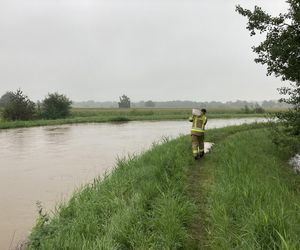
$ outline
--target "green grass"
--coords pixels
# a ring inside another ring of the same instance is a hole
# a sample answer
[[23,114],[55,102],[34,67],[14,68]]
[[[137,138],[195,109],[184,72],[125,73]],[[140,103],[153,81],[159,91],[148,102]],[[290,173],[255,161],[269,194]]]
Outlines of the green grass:
[[[74,108],[71,113],[71,116],[65,119],[49,120],[42,120],[20,121],[8,121],[0,120],[0,129],[4,129],[24,127],[42,126],[53,125],[73,124],[78,123],[93,123],[114,122],[135,121],[139,121],[178,120],[183,120],[188,118],[191,113],[191,109],[118,109]],[[262,117],[266,114],[244,114],[237,110],[210,110],[208,114],[208,118],[232,118],[255,117]]]
[[276,147],[271,141],[266,124],[252,124],[211,130],[207,130],[207,140],[217,143],[212,152],[199,162],[194,162],[191,153],[190,136],[184,136],[172,141],[166,140],[162,145],[154,145],[152,149],[139,156],[134,156],[127,160],[120,160],[111,174],[102,179],[98,178],[91,184],[77,191],[68,203],[59,206],[52,216],[42,213],[29,238],[27,249],[186,249],[296,249],[300,248],[299,236],[300,232],[300,176],[293,173]]
[[[202,163],[202,173],[198,178],[198,193],[201,192],[204,196],[194,198],[194,202],[199,205],[198,211],[204,211],[203,215],[198,212],[194,220],[204,228],[202,238],[192,244],[195,249],[296,249],[300,249],[300,242],[299,238],[300,232],[300,176],[295,174],[287,164],[277,147],[272,143],[267,129],[260,129],[220,135],[217,131],[208,135],[211,139],[219,142],[211,153]],[[194,224],[189,231],[196,236]]]
[[111,175],[103,179],[96,179],[93,184],[85,187],[74,194],[68,204],[60,206],[50,222],[46,222],[47,216],[40,218],[30,237],[28,249],[163,249],[180,249],[188,237],[185,226],[190,222],[194,208],[185,191],[185,181],[189,167],[193,161],[190,151],[189,141],[187,137],[183,137],[177,140],[168,142],[162,145],[156,145],[149,151],[140,156],[133,157],[128,160],[120,160]]

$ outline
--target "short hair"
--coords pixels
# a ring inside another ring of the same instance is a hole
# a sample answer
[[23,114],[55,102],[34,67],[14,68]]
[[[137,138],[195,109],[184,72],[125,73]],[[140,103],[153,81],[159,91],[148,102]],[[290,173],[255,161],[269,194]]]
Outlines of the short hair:
[[204,108],[200,110],[205,114],[206,114],[207,110]]

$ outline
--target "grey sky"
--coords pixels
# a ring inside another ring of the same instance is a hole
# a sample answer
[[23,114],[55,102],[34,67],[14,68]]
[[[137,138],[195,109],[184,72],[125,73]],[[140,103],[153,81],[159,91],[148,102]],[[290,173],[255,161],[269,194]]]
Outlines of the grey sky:
[[216,100],[221,101],[241,99],[249,100],[278,99],[276,88],[283,84],[278,79],[266,76],[265,68],[253,62],[254,55],[250,47],[259,41],[250,37],[246,27],[246,19],[238,15],[235,11],[236,4],[251,8],[256,4],[275,14],[286,9],[285,0],[0,0],[0,96],[7,90],[14,90],[20,87],[26,93],[35,100],[43,98],[47,93],[56,91],[67,94],[70,98],[77,101],[93,99],[98,101],[115,100],[125,92],[134,101],[150,99],[157,100],[184,100],[205,101]]

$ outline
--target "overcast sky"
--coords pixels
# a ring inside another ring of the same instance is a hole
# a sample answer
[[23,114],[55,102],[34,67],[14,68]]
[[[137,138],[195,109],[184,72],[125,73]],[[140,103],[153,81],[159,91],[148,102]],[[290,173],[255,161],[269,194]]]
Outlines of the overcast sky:
[[75,101],[94,99],[98,101],[115,100],[124,93],[130,96],[133,101],[146,100],[150,99],[160,101],[167,100],[222,101],[242,99],[249,100],[278,99],[276,88],[283,84],[277,78],[267,77],[265,68],[253,62],[255,55],[250,48],[259,41],[249,36],[249,32],[245,29],[247,20],[235,12],[235,5],[239,4],[252,9],[255,4],[261,6],[274,15],[286,10],[285,0],[74,0],[0,0],[0,95],[9,90],[20,88],[34,100],[41,99],[49,92],[57,91],[65,94]]

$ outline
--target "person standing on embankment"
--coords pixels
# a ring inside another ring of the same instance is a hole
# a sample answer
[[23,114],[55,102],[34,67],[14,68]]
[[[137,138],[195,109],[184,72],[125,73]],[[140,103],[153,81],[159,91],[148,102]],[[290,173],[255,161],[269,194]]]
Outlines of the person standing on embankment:
[[207,123],[206,110],[207,109],[201,109],[201,111],[197,109],[193,109],[193,116],[189,118],[189,121],[192,122],[191,136],[192,140],[192,147],[193,155],[195,159],[196,160],[204,156],[204,141],[205,127]]

